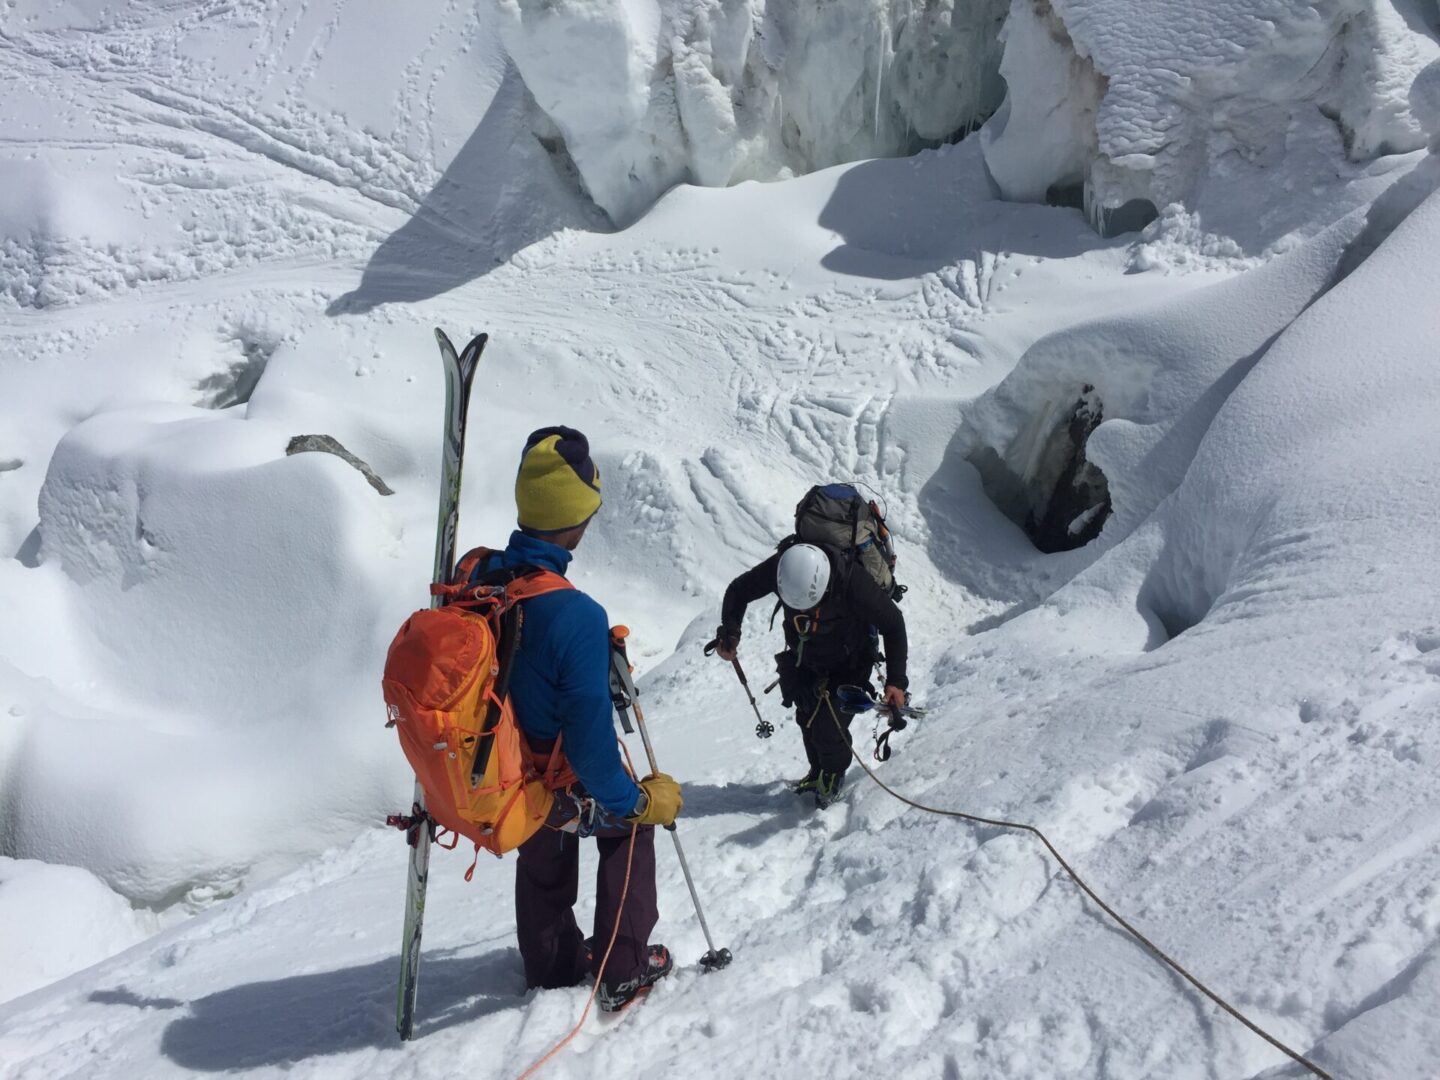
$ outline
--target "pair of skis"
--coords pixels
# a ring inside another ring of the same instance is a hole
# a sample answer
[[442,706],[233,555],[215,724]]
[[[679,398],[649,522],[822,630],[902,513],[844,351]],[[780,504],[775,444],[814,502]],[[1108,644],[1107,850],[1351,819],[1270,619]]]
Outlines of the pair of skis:
[[[447,334],[437,328],[435,332],[444,364],[446,397],[440,497],[432,582],[446,584],[453,572],[458,531],[458,516],[467,414],[473,377],[489,337],[484,333],[475,336],[458,355]],[[408,838],[410,851],[396,1019],[397,1030],[402,1040],[410,1040],[413,1034],[432,828],[425,810],[425,793],[417,780]],[[439,606],[443,600],[434,596],[431,607]]]

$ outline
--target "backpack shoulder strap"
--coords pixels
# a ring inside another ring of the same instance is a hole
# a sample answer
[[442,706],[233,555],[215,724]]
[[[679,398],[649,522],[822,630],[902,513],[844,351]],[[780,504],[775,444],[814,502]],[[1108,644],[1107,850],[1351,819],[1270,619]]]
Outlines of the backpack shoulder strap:
[[512,602],[517,602],[553,592],[574,589],[574,585],[562,575],[549,570],[527,566],[514,569],[522,571],[508,582],[506,591]]
[[563,575],[528,564],[483,570],[483,561],[496,554],[492,549],[475,548],[462,559],[450,584],[430,586],[432,596],[443,597],[445,603],[472,603],[479,592],[501,590],[500,609],[502,613],[519,601],[546,593],[574,587]]
[[455,583],[466,583],[476,571],[479,565],[497,553],[492,549],[481,546],[472,549],[465,553],[456,564],[455,568],[450,580]]

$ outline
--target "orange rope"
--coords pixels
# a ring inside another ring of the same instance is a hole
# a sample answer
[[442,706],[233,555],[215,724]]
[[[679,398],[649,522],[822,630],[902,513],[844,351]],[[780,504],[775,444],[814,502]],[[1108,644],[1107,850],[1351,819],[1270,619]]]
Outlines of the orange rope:
[[[630,885],[634,851],[639,824],[632,824],[627,854],[626,871],[614,926],[604,955],[580,1018],[572,1030],[542,1057],[521,1074],[518,1080],[527,1080],[534,1075],[570,1043],[582,1029],[597,995],[605,969],[618,936]],[[628,749],[623,740],[617,739],[626,760],[627,767],[633,778],[634,772]]]

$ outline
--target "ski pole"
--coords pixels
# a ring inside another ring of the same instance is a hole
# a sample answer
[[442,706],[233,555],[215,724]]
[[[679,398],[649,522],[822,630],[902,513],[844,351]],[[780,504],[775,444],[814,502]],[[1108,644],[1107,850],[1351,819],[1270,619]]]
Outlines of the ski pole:
[[[763,739],[771,737],[774,733],[774,726],[762,717],[758,708],[758,704],[751,690],[746,676],[737,656],[733,656],[730,661],[755,713],[757,720],[755,731],[756,736]],[[703,653],[707,656],[713,655],[719,646],[718,638],[706,644]]]
[[[659,769],[631,673],[625,646],[629,631],[624,625],[611,628],[611,650],[612,670],[621,688],[621,693],[613,697],[622,718],[626,707],[633,711],[652,774],[659,773]],[[680,866],[694,905],[698,921],[709,949],[699,962],[703,970],[711,971],[726,967],[733,959],[729,948],[716,949],[674,822],[664,827],[671,836]]]

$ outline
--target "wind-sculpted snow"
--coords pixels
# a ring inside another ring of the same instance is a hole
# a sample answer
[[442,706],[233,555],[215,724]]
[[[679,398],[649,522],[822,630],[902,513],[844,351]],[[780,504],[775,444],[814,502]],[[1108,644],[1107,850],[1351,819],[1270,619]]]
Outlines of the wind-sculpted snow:
[[[1363,266],[1315,302],[1257,361],[1220,408],[1170,504],[1158,516],[1166,547],[1147,581],[1146,597],[1200,637],[1229,626],[1239,640],[1263,635],[1265,618],[1281,607],[1303,600],[1318,624],[1316,639],[1330,639],[1341,626],[1362,622],[1370,596],[1408,595],[1394,610],[1396,635],[1424,624],[1433,569],[1419,566],[1422,538],[1405,525],[1434,500],[1429,478],[1440,465],[1436,447],[1414,440],[1415,427],[1440,406],[1440,373],[1427,358],[1427,343],[1440,336],[1440,308],[1423,298],[1440,284],[1440,273],[1422,254],[1440,233],[1440,196],[1431,196]],[[1208,506],[1226,505],[1225,519],[1194,528]],[[1337,591],[1330,574],[1337,569],[1347,586]],[[1363,547],[1352,542],[1360,531],[1369,538]]]
[[[0,856],[0,921],[11,930],[5,953],[6,964],[0,971],[0,1001],[17,997],[111,956],[122,949],[150,937],[160,928],[161,920],[149,911],[138,911],[89,872],[74,866],[61,866]],[[40,910],[47,916],[41,920],[34,917]]]
[[[152,904],[172,904],[199,883],[239,877],[312,834],[336,836],[338,821],[324,819],[299,827],[290,804],[273,796],[277,765],[323,803],[370,782],[358,774],[307,776],[306,761],[336,739],[335,718],[367,712],[370,688],[349,676],[357,657],[374,651],[378,586],[348,569],[394,552],[398,525],[358,473],[328,455],[285,456],[286,431],[263,422],[194,409],[155,408],[108,412],[76,427],[56,448],[39,500],[40,561],[67,579],[56,621],[79,630],[66,657],[45,673],[61,683],[85,668],[111,689],[107,708],[92,701],[66,720],[35,723],[24,748],[27,767],[10,778],[5,847],[16,854],[86,865],[129,897]],[[73,754],[78,730],[86,752]]]

